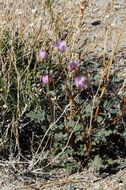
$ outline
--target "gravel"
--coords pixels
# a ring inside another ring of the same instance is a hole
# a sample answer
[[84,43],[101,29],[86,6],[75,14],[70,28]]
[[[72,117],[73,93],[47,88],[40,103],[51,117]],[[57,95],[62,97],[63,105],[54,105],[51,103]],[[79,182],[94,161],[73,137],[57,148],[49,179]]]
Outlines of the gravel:
[[[84,42],[87,38],[87,42],[83,49],[83,54],[97,57],[103,56],[103,52],[109,57],[111,56],[113,49],[117,43],[117,39],[123,26],[124,22],[126,22],[125,14],[126,12],[126,0],[87,0],[87,5],[82,24],[83,29],[80,35],[79,39],[76,44],[76,48],[80,47]],[[74,175],[66,175],[65,171],[61,176],[58,172],[60,171],[51,171],[49,180],[45,180],[41,179],[32,182],[32,179],[30,179],[30,183],[26,184],[26,182],[21,180],[15,175],[10,175],[6,172],[1,170],[0,173],[0,186],[1,190],[16,190],[20,189],[25,190],[25,189],[30,190],[126,190],[126,168],[118,170],[118,172],[112,175],[99,176],[93,171],[84,169],[84,171],[80,173],[72,174]],[[113,72],[116,72],[121,81],[126,78],[126,27],[125,27],[121,36],[119,45],[116,51],[113,67]],[[59,6],[59,10],[61,3],[65,2],[64,6],[68,9],[75,1],[78,5],[79,0],[66,2],[67,1],[63,0],[56,4],[56,10]],[[54,174],[59,175],[59,179],[55,178],[51,179],[51,177]],[[35,5],[32,12],[37,11]],[[72,15],[70,19],[68,15],[68,21],[75,15]],[[75,14],[77,10],[75,10],[74,13]],[[126,163],[125,159],[124,161],[125,165]],[[105,35],[106,37],[106,43],[105,40]]]

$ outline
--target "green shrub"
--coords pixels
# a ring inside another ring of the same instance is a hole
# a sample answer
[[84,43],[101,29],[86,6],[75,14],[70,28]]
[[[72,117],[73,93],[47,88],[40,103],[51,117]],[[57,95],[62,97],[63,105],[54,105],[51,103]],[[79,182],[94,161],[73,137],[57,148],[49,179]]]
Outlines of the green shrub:
[[[114,155],[118,153],[120,146],[120,150],[124,149],[125,127],[122,121],[123,117],[121,110],[121,97],[119,97],[117,90],[114,89],[121,85],[118,82],[118,78],[113,75],[107,82],[107,72],[100,82],[100,74],[91,69],[91,59],[88,65],[88,60],[78,59],[76,63],[65,55],[65,51],[67,47],[65,43],[60,45],[61,41],[56,44],[57,50],[52,51],[53,43],[51,47],[47,47],[48,52],[48,56],[43,57],[42,60],[38,58],[38,49],[33,48],[30,54],[24,53],[24,44],[16,32],[16,41],[10,46],[9,40],[11,40],[6,32],[2,42],[1,51],[1,55],[4,62],[5,58],[7,62],[6,70],[2,73],[4,78],[0,79],[1,99],[0,98],[1,112],[1,118],[3,118],[3,124],[1,130],[1,138],[5,134],[7,122],[11,123],[11,127],[5,138],[7,138],[5,146],[2,146],[2,150],[7,147],[7,142],[11,147],[12,151],[15,151],[14,140],[24,156],[26,156],[26,152],[31,155],[31,158],[44,151],[49,149],[55,157],[59,160],[59,167],[66,167],[71,173],[76,171],[86,165],[99,169],[104,166],[104,163],[111,164],[113,157],[107,153],[115,151]],[[14,63],[9,63],[9,58],[8,51],[13,51],[14,55]],[[6,81],[5,78],[8,72],[9,75]],[[31,141],[33,133],[35,135],[31,143]],[[46,75],[44,81],[42,77]],[[32,152],[30,148],[32,144]],[[105,90],[103,93],[103,87]],[[40,161],[39,159],[36,163]]]

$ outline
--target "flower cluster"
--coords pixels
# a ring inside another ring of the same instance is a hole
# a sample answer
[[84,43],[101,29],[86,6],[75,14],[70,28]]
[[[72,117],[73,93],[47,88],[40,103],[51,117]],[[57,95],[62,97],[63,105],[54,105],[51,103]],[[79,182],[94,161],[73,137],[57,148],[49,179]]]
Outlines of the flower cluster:
[[61,40],[60,40],[55,43],[55,47],[59,47],[57,48],[62,52],[64,52],[66,50],[67,46],[65,41]]
[[[85,77],[81,76],[77,76],[76,78],[75,76],[75,84],[76,88],[83,89],[85,87],[86,83],[86,81],[87,81]],[[56,42],[54,46],[55,48],[56,46],[59,50],[59,51],[63,52],[66,51],[67,45],[65,41],[61,40],[60,40]],[[76,60],[72,60],[68,65],[67,68],[69,72],[73,70],[77,70],[75,71],[79,70],[78,63]],[[52,77],[47,74],[43,75],[41,78],[40,76],[40,81],[47,85],[48,83],[49,85],[52,81]],[[44,60],[45,59],[48,57],[48,52],[45,50],[41,49],[39,53],[39,57]]]

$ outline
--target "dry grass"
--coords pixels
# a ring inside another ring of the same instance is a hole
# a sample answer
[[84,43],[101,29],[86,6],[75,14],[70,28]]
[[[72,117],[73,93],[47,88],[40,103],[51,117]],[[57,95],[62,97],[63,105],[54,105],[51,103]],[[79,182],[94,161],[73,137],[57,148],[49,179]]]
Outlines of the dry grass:
[[[124,13],[121,13],[122,22],[116,24],[112,23],[113,16],[116,15],[116,0],[110,0],[106,1],[101,5],[94,0],[87,1],[83,0],[82,1],[76,0],[62,1],[34,0],[13,0],[15,1],[8,0],[0,1],[0,44],[2,43],[7,31],[9,35],[9,50],[8,47],[8,43],[3,45],[5,49],[8,49],[4,58],[0,53],[0,69],[1,67],[0,76],[4,78],[3,82],[3,86],[1,90],[0,98],[4,101],[4,105],[1,109],[2,112],[6,108],[10,109],[7,100],[8,93],[10,92],[11,83],[13,72],[16,73],[15,79],[17,87],[17,96],[16,113],[12,111],[13,118],[7,126],[5,136],[7,136],[9,128],[10,128],[16,139],[16,145],[18,148],[20,157],[19,130],[19,121],[21,117],[33,99],[33,93],[30,86],[30,77],[33,73],[33,77],[35,81],[39,78],[40,71],[36,77],[34,74],[34,69],[32,74],[29,68],[33,57],[33,52],[38,52],[41,47],[48,49],[52,46],[57,39],[65,39],[68,45],[68,50],[66,51],[62,62],[75,58],[83,59],[87,56],[93,55],[102,56],[103,61],[102,62],[101,77],[97,91],[94,95],[89,129],[88,134],[89,136],[92,128],[93,111],[95,103],[95,99],[97,98],[99,90],[102,88],[100,98],[102,98],[104,94],[106,85],[109,81],[113,61],[116,56],[116,52],[123,48],[126,42],[125,40],[125,28],[126,21],[124,18]],[[28,58],[28,61],[23,70],[18,67],[16,61],[16,55],[14,49],[14,42],[19,39],[19,40],[23,45],[23,53],[19,59]],[[104,17],[102,27],[94,28],[90,23],[100,19],[101,14],[104,14]],[[55,50],[53,59],[58,65],[59,61],[55,52]],[[28,163],[30,168],[34,168],[34,163],[27,160],[26,163]],[[102,82],[105,77],[107,81],[104,88],[101,87]],[[34,68],[40,67],[39,60],[36,60]],[[22,105],[21,95],[23,91],[24,101]],[[18,162],[18,155],[15,159],[14,164]],[[37,154],[38,152],[33,153],[33,159]],[[0,145],[5,144],[3,139]],[[97,5],[99,8],[99,12],[97,12]],[[123,88],[124,90],[125,80],[124,82]],[[3,161],[1,165],[5,165]],[[108,56],[108,61],[105,60]],[[91,34],[94,32],[95,36]],[[118,14],[117,16],[117,22],[118,20]],[[49,131],[51,129],[50,125]]]

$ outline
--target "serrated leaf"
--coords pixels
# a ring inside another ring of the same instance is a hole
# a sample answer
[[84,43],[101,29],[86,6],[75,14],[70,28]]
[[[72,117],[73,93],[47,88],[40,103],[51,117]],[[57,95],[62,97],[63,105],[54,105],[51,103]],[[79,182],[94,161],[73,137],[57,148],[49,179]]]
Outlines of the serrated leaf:
[[40,122],[44,121],[45,117],[45,112],[43,111],[32,111],[27,114],[25,115],[28,117],[32,120],[37,120],[35,121]]
[[61,140],[63,136],[63,133],[61,132],[57,133],[54,134],[54,139],[57,140]]
[[75,138],[75,143],[76,143],[83,140],[83,137],[81,136],[79,136]]

